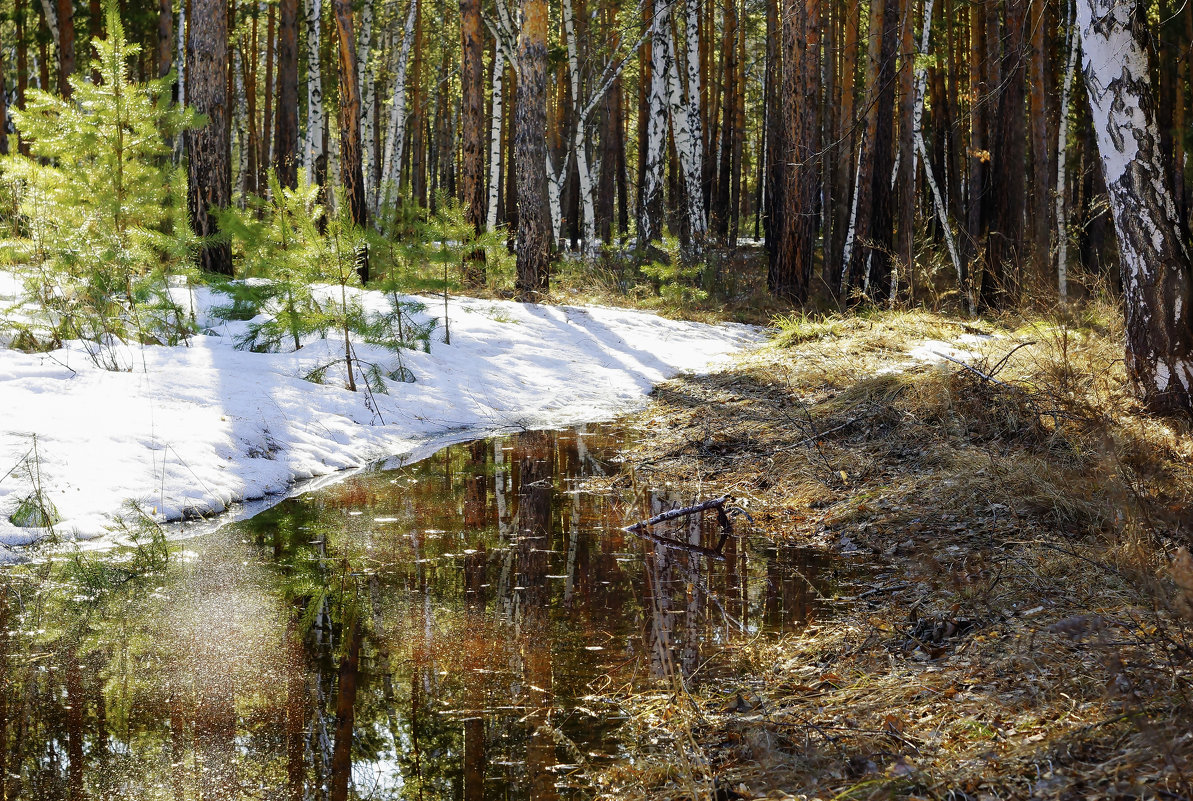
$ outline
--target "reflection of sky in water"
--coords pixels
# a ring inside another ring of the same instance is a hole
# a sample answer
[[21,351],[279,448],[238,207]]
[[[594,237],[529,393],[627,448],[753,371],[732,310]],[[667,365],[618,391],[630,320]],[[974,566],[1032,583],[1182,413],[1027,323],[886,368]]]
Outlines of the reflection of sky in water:
[[[337,705],[346,675],[356,683],[350,782],[359,798],[585,798],[585,769],[620,754],[617,690],[680,669],[693,681],[716,681],[718,647],[741,633],[794,631],[811,620],[834,576],[805,550],[731,538],[723,562],[645,542],[620,527],[692,500],[656,494],[638,497],[584,491],[583,480],[618,473],[618,433],[597,427],[585,432],[529,432],[498,440],[456,445],[398,471],[364,474],[291,500],[219,533],[189,541],[163,576],[106,591],[98,602],[71,601],[75,588],[44,592],[39,614],[28,610],[19,628],[46,628],[6,643],[7,708],[29,708],[29,723],[19,732],[7,726],[8,768],[21,776],[20,798],[254,797],[283,795],[284,787],[321,799],[334,782]],[[694,544],[715,545],[717,530],[712,517],[677,521],[656,533]],[[362,621],[359,662],[345,667],[350,619]],[[30,580],[5,573],[10,598]],[[288,633],[309,625],[301,645]]]

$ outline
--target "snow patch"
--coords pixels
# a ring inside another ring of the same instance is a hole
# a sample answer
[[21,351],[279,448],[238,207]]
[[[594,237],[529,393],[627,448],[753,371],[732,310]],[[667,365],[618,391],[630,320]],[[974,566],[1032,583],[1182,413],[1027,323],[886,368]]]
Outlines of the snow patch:
[[[669,320],[651,313],[604,307],[557,307],[461,298],[449,302],[451,345],[444,345],[442,324],[431,335],[431,352],[402,351],[402,364],[416,375],[415,383],[388,382],[389,395],[346,391],[342,361],[327,371],[325,385],[303,380],[312,369],[342,355],[342,344],[314,339],[292,353],[254,353],[233,347],[248,323],[215,320],[209,309],[228,300],[207,290],[183,290],[208,333],[193,337],[189,346],[128,348],[129,372],[109,372],[94,367],[79,342],[45,355],[0,349],[0,477],[19,464],[36,433],[42,482],[63,520],[57,531],[86,538],[99,536],[126,499],[134,499],[162,520],[217,513],[247,499],[260,499],[288,491],[294,483],[444,442],[515,427],[548,428],[609,418],[638,405],[655,384],[682,371],[700,371],[764,338],[759,328],[732,324],[715,326]],[[31,488],[25,471],[19,469],[0,480],[0,544],[26,542],[31,532],[13,527],[6,518]],[[357,342],[356,353],[362,360],[397,364],[392,352]],[[382,294],[361,292],[364,307],[378,311],[387,307]],[[420,298],[429,308],[420,318],[443,314],[443,298]]]

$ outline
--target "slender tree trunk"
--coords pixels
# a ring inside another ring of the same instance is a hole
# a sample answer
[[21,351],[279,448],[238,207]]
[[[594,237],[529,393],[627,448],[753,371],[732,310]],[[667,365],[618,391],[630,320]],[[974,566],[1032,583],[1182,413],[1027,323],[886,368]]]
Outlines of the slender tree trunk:
[[916,105],[914,58],[915,0],[900,0],[900,37],[898,82],[899,86],[899,132],[898,149],[899,157],[896,184],[898,216],[896,227],[895,261],[892,270],[890,301],[895,302],[899,282],[898,277],[901,268],[907,282],[907,298],[912,299],[914,291],[914,238],[916,187],[914,124]]
[[520,0],[522,26],[518,41],[519,78],[517,84],[517,115],[515,141],[515,167],[517,174],[518,219],[516,248],[517,266],[516,290],[520,299],[531,300],[548,290],[552,235],[547,213],[546,136],[547,52],[548,11],[546,0]]
[[267,186],[266,171],[269,165],[273,164],[272,156],[274,137],[274,101],[276,29],[276,5],[269,2],[267,14],[263,118],[262,131],[259,139],[262,147],[258,160],[261,172],[257,181],[260,186]]
[[[461,180],[465,217],[477,235],[483,233],[486,224],[484,163],[485,131],[484,75],[481,6],[480,0],[460,0],[462,52],[461,90],[462,94],[461,124],[462,146]],[[482,247],[469,252],[465,257],[464,276],[466,283],[477,287],[485,282],[485,253]]]
[[[1045,3],[1038,0],[1031,0],[1030,19],[1031,58],[1030,73],[1030,114],[1033,172],[1031,214],[1033,259],[1038,277],[1046,278],[1050,259],[1049,242],[1051,230],[1049,223],[1049,189],[1054,173],[1051,169],[1047,116],[1046,88],[1048,51],[1046,29],[1048,16],[1045,11]],[[1058,192],[1063,192],[1063,187],[1057,186]]]
[[171,0],[159,0],[158,15],[158,40],[157,44],[158,78],[165,78],[170,72],[173,66],[173,49],[174,45],[172,4]]
[[280,0],[279,5],[277,60],[278,103],[273,161],[280,185],[286,188],[297,187],[298,148],[298,43],[297,0]]
[[[0,48],[0,155],[7,155],[9,151],[8,135],[7,131],[8,123],[7,87],[4,70],[5,52]],[[0,786],[4,781],[4,774],[0,770]]]
[[75,42],[74,9],[73,0],[57,0],[59,72],[59,90],[61,95],[68,100],[71,96],[72,90],[69,81],[75,70]]
[[426,207],[427,203],[426,174],[425,119],[426,100],[424,95],[422,78],[424,41],[422,13],[422,0],[415,0],[416,4],[413,50],[411,102],[412,107],[411,127],[410,183],[414,200],[419,206]]
[[1005,30],[1005,50],[1003,54],[995,145],[992,149],[991,162],[994,219],[988,238],[987,256],[980,295],[981,304],[989,308],[1001,308],[1018,295],[1023,249],[1023,221],[1026,204],[1026,133],[1024,121],[1026,71],[1024,26],[1027,0],[1006,0]]
[[1067,160],[1071,91],[1079,48],[1078,33],[1072,20],[1073,12],[1070,4],[1069,43],[1063,82],[1056,156],[1057,165],[1055,210],[1058,295],[1062,303],[1068,300],[1068,237],[1067,186]]
[[361,97],[360,107],[361,125],[361,143],[362,173],[365,197],[371,198],[379,169],[377,163],[376,138],[376,98],[375,75],[371,63],[371,55],[373,47],[373,34],[374,12],[372,0],[365,0],[361,4],[360,27],[357,43],[357,84]]
[[504,91],[505,53],[504,49],[499,43],[494,49],[491,70],[491,109],[489,139],[489,175],[485,225],[488,230],[495,230],[498,224],[502,170],[502,132]]
[[722,241],[728,240],[730,218],[732,214],[731,204],[733,173],[733,154],[738,133],[736,129],[737,113],[738,77],[736,40],[739,23],[735,0],[723,0],[722,60],[724,85],[722,105],[722,121],[719,139],[719,164],[712,210],[713,234]]
[[1145,406],[1154,412],[1193,414],[1193,269],[1160,150],[1146,53],[1146,15],[1137,14],[1134,5],[1116,0],[1077,0],[1077,25],[1080,32],[1084,77],[1119,246],[1126,315],[1126,362],[1129,376]]
[[[231,172],[228,127],[228,38],[226,6],[221,0],[191,0],[194,16],[205,23],[190,26],[187,48],[187,72],[189,80],[189,102],[197,112],[206,116],[208,124],[187,134],[189,155],[188,208],[192,228],[198,236],[207,238],[219,233],[214,210],[228,207],[231,200]],[[229,244],[209,241],[199,249],[199,266],[205,271],[232,276],[231,250]]]
[[[337,26],[339,62],[340,140],[340,176],[353,224],[362,228],[368,224],[368,214],[363,177],[361,141],[361,100],[357,76],[355,37],[351,0],[333,0]],[[368,282],[368,266],[365,260],[359,267],[362,282]]]
[[783,184],[782,194],[783,204],[779,213],[777,249],[768,274],[768,287],[777,297],[797,303],[807,300],[810,281],[817,223],[816,201],[819,188],[819,174],[815,140],[819,125],[819,50],[820,0],[784,0],[782,10],[783,76],[781,95],[785,148],[781,151]]
[[387,202],[396,195],[400,177],[402,154],[405,146],[406,120],[406,97],[407,69],[413,38],[418,5],[417,0],[410,0],[400,49],[395,55],[394,86],[385,146],[385,154],[378,200],[375,204],[375,211],[379,212],[383,202]]
[[639,247],[659,238],[662,233],[662,200],[664,160],[668,126],[666,87],[668,45],[671,34],[670,15],[671,7],[668,0],[654,0],[651,21],[651,70],[644,157],[642,196],[638,212]]
[[325,121],[320,47],[322,20],[322,0],[305,0],[307,43],[307,122],[305,142],[305,163],[308,171],[307,180],[322,185],[326,174],[326,149],[324,143],[324,131]]
[[[330,801],[348,801],[352,765],[352,747],[354,736],[355,706],[359,673],[359,655],[362,637],[358,623],[347,634],[348,641],[346,653],[340,658],[336,703],[335,738],[332,756],[329,795]],[[348,6],[346,0],[335,0],[338,22],[340,5]],[[355,82],[356,75],[353,71],[349,82]],[[355,61],[354,52],[349,59]],[[341,66],[345,59],[341,55]]]

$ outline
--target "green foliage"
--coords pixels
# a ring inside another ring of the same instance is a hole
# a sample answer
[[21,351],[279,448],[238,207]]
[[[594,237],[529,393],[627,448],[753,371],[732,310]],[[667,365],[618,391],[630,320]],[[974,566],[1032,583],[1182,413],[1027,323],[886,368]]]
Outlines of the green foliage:
[[706,299],[709,294],[697,285],[704,271],[704,265],[685,258],[677,240],[672,237],[666,237],[662,242],[662,253],[640,267],[642,273],[654,281],[659,296],[668,302],[676,305],[683,306]]
[[170,556],[165,533],[160,524],[135,501],[127,501],[121,514],[117,515],[107,530],[127,547],[115,556],[97,555],[76,550],[69,561],[63,578],[76,584],[86,597],[98,602],[105,593],[136,580],[161,574],[167,567]]
[[30,347],[56,346],[66,339],[80,338],[101,346],[91,351],[96,362],[111,367],[101,349],[115,340],[178,341],[186,336],[191,326],[182,309],[167,299],[170,275],[178,275],[196,243],[186,222],[185,173],[171,163],[167,140],[196,125],[195,114],[169,104],[172,77],[143,83],[131,81],[127,66],[141,48],[126,40],[115,5],[108,8],[108,38],[93,40],[96,57],[91,67],[102,77],[95,85],[79,76],[72,77],[73,98],[68,101],[43,91],[30,90],[25,111],[13,111],[15,124],[32,151],[29,157],[16,153],[2,160],[4,192],[17,212],[8,239],[0,243],[3,259],[19,273],[27,290],[23,304],[5,311],[9,326],[17,331],[17,343]]
[[[330,216],[318,201],[318,186],[306,186],[305,176],[300,176],[297,189],[282,188],[271,172],[269,199],[253,199],[246,210],[228,209],[220,213],[220,228],[230,236],[245,280],[219,285],[232,302],[214,311],[225,318],[251,321],[238,346],[259,351],[274,351],[284,348],[300,349],[311,339],[337,338],[342,345],[349,389],[355,390],[357,373],[371,392],[387,393],[385,379],[411,381],[415,377],[401,362],[402,349],[418,348],[429,351],[429,337],[436,321],[419,324],[416,315],[425,307],[402,296],[392,274],[378,284],[388,304],[384,311],[365,309],[357,261],[375,245],[376,238],[352,223],[346,202],[336,204],[340,212]],[[396,354],[397,366],[376,364],[357,358],[354,339],[380,346]],[[321,384],[335,361],[315,367],[305,378]]]

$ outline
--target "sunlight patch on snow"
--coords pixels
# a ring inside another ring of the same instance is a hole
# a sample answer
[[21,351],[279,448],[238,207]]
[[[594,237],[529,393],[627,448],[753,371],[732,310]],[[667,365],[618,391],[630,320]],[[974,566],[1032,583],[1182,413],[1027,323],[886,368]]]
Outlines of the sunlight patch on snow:
[[[220,513],[237,503],[284,494],[296,482],[511,427],[549,428],[609,418],[641,404],[652,386],[682,371],[705,371],[718,361],[763,339],[759,328],[730,324],[715,326],[669,320],[651,313],[605,307],[555,307],[463,298],[450,300],[451,345],[444,345],[442,323],[431,334],[431,352],[402,350],[402,363],[417,377],[414,383],[388,382],[389,395],[354,393],[344,388],[343,344],[311,337],[294,352],[256,353],[234,347],[249,323],[214,319],[209,309],[227,300],[206,289],[175,288],[207,334],[193,337],[189,346],[130,348],[120,356],[132,367],[127,373],[96,369],[79,342],[45,355],[0,349],[0,477],[17,464],[37,434],[40,472],[48,495],[61,514],[60,535],[96,538],[126,499],[134,499],[163,520]],[[6,517],[30,488],[23,470],[0,480],[0,543],[26,543],[31,531],[13,527]],[[396,356],[383,347],[356,342],[357,357],[396,368]],[[387,307],[381,293],[360,292],[364,307],[375,312]],[[421,319],[443,316],[443,299],[419,298],[428,306]],[[313,368],[330,362],[323,385],[303,379]]]

